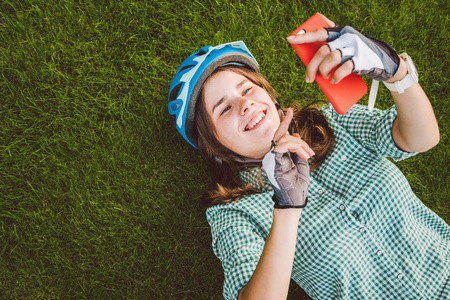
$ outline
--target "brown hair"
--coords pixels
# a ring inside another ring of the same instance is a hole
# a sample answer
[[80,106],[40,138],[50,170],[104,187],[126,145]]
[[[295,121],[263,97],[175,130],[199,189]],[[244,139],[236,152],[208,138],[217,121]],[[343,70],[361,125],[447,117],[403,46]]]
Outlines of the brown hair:
[[[215,187],[206,192],[203,198],[203,204],[208,207],[214,205],[227,203],[235,201],[245,195],[261,192],[251,185],[242,186],[239,176],[239,172],[249,167],[260,167],[261,163],[251,162],[253,163],[237,162],[244,161],[244,157],[241,156],[222,145],[217,138],[216,131],[211,118],[205,108],[203,91],[202,90],[196,105],[196,114],[195,121],[198,139],[198,146],[200,150],[210,162],[211,170],[213,177],[217,183]],[[334,143],[334,137],[332,132],[324,115],[318,110],[314,104],[301,108],[293,107],[295,121],[299,130],[299,134],[304,141],[309,144],[316,154],[311,162],[311,170],[318,168],[332,148]],[[271,98],[275,101],[275,91],[267,81],[258,73],[244,67],[230,66],[225,66],[217,69],[211,76],[222,71],[231,71],[243,76],[255,84],[265,89]],[[217,158],[221,159],[221,167],[217,166]]]

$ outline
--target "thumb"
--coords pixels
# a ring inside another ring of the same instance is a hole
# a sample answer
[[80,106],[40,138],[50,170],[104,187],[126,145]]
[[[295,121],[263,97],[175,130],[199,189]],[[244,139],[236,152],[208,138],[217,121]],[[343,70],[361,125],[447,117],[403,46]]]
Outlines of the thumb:
[[304,34],[299,33],[296,35],[292,35],[287,38],[287,41],[292,44],[300,44],[318,42],[324,42],[327,40],[328,36],[327,30],[325,28],[321,28],[311,32],[303,33]]
[[284,135],[285,135],[288,130],[293,117],[293,110],[290,108],[289,108],[286,113],[286,114],[281,121],[279,126],[273,137],[273,141],[277,141]]

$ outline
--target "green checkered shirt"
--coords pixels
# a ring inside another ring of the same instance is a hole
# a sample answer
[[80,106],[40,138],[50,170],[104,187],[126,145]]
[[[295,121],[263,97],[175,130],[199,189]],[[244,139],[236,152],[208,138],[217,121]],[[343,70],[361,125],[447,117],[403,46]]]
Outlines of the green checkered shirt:
[[[397,115],[395,106],[385,111],[376,110],[369,112],[366,107],[355,105],[345,116],[340,116],[329,105],[323,108],[335,136],[335,147],[322,165],[311,173],[308,207],[304,208],[299,222],[297,242],[292,277],[305,292],[315,299],[450,299],[450,227],[415,196],[406,179],[396,166],[385,157],[401,160],[413,155],[399,150],[394,144],[391,134],[392,124]],[[270,184],[263,171],[262,177],[265,188],[258,183],[259,167],[241,173],[242,183],[251,183],[264,192],[244,197],[235,203],[215,206],[207,209],[207,219],[211,227],[213,251],[222,262],[225,277],[223,293],[225,299],[236,299],[239,291],[247,283],[256,267],[272,224],[273,205]]]

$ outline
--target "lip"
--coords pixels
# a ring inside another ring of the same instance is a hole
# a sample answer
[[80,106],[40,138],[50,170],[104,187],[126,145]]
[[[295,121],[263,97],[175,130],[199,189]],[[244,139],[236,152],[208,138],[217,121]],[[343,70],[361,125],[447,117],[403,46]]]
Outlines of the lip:
[[[249,121],[245,126],[243,131],[246,132],[251,131],[257,128],[263,123],[267,116],[267,107],[266,109],[256,112],[258,113],[253,114]],[[250,129],[246,129],[249,125],[250,124],[254,121],[254,119],[258,117],[262,112],[265,115],[260,119],[257,124]]]

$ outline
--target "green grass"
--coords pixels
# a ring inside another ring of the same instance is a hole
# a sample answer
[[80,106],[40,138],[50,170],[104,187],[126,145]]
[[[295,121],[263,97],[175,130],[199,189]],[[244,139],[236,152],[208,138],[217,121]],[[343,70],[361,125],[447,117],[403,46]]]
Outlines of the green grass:
[[[407,50],[419,68],[421,82],[434,107],[441,130],[441,143],[430,151],[398,164],[423,202],[445,220],[450,223],[449,184],[449,58],[448,46],[450,22],[448,1],[374,1],[91,1],[12,1],[0,2],[0,177],[0,299],[221,299],[223,278],[221,265],[212,252],[210,231],[199,201],[201,192],[209,183],[205,162],[177,133],[166,109],[168,87],[176,69],[183,59],[202,46],[243,39],[260,63],[262,71],[278,92],[280,102],[288,104],[295,100],[307,101],[324,97],[316,85],[307,85],[304,80],[304,68],[285,38],[307,17],[319,11],[341,24],[349,24],[368,34],[392,44],[399,51]],[[393,103],[383,87],[376,106],[385,108]],[[300,299],[303,294],[293,284],[289,299]],[[360,102],[367,103],[367,96]]]

